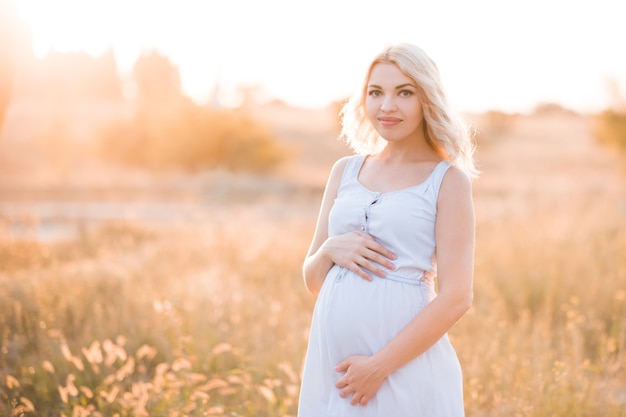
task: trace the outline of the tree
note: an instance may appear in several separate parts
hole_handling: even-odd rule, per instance
[[[2,129],[5,115],[11,100],[13,80],[15,68],[15,46],[17,35],[17,13],[15,5],[13,1],[0,0],[0,133]]]
[[[178,69],[172,64],[168,58],[154,51],[150,51],[141,55],[137,60],[134,67],[132,76],[137,86],[139,100],[143,102],[148,102],[153,104],[166,103],[172,99],[179,99],[183,96],[181,88],[181,83]]]

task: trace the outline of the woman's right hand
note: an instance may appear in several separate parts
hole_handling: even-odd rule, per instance
[[[383,278],[387,275],[384,270],[379,267],[382,266],[390,270],[396,269],[394,265],[391,261],[396,259],[396,255],[379,243],[369,234],[359,231],[355,231],[332,237],[327,239],[323,244],[321,248],[333,262],[333,263],[350,270],[365,279],[371,282],[372,278],[365,270],[369,271],[378,276]]]

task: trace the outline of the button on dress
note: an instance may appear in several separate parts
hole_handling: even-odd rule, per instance
[[[457,356],[446,334],[424,353],[388,376],[379,390],[366,406],[349,404],[351,397],[341,398],[335,384],[343,374],[334,370],[335,365],[351,355],[371,355],[383,347],[436,296],[434,281],[436,276],[435,227],[437,198],[444,175],[451,164],[442,160],[423,183],[396,191],[382,193],[370,190],[359,182],[358,176],[366,156],[358,155],[349,157],[343,173],[337,197],[329,215],[329,237],[358,230],[366,232],[397,255],[394,271],[383,268],[388,275],[383,279],[372,274],[373,281],[367,281],[347,269],[334,265],[326,276],[314,308],[300,394],[298,417],[464,417],[462,375]]]

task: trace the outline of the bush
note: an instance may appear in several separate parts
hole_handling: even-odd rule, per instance
[[[482,147],[496,142],[506,136],[515,125],[518,115],[506,113],[498,110],[490,110],[477,116],[477,120],[471,121],[470,127],[474,129],[475,139],[478,145]]]
[[[626,111],[621,111],[612,109],[608,109],[600,113],[596,116],[595,133],[597,140],[606,145],[616,148],[622,152],[626,152]]]
[[[235,171],[268,172],[286,157],[286,151],[279,146],[267,127],[254,120],[243,109],[207,109],[195,105],[190,101],[182,98],[173,103],[140,106],[131,120],[117,123],[104,130],[100,139],[100,146],[102,154],[109,159],[131,165],[155,169],[181,168],[192,171],[204,169],[222,168]]]

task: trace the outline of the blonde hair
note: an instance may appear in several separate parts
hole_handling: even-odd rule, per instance
[[[418,85],[418,96],[422,105],[424,117],[426,139],[429,145],[446,160],[463,171],[471,178],[476,178],[478,174],[473,157],[475,148],[473,138],[467,125],[457,114],[450,109],[441,81],[438,68],[419,46],[403,43],[387,47],[375,57],[368,69],[362,87],[346,102],[341,111],[342,128],[340,137],[358,154],[367,154],[376,153],[384,147],[385,143],[369,120],[365,108],[365,102],[369,78],[374,65],[381,63],[393,63]]]

